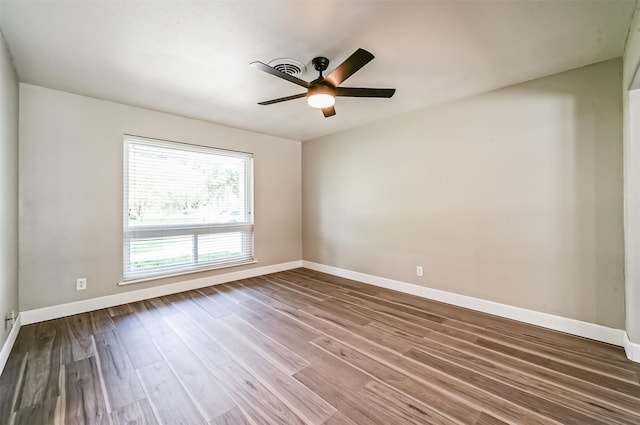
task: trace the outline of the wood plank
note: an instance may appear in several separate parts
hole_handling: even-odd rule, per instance
[[[239,316],[237,313],[224,317],[224,321],[231,321],[230,326],[234,327],[238,326],[237,330],[247,343],[254,345],[257,350],[270,357],[289,374],[305,366],[309,363],[296,353],[304,354],[306,347],[305,340],[310,341],[318,336],[302,326],[296,321],[276,314],[289,306],[279,301],[268,298],[274,303],[273,308],[277,311],[270,311],[267,306],[253,299],[249,304],[253,309],[244,306]],[[292,342],[293,346],[283,343],[283,338],[288,342]],[[301,314],[296,310],[295,316]],[[271,323],[277,322],[277,327]],[[268,336],[275,332],[275,336]]]
[[[237,362],[254,376],[273,393],[278,395],[280,399],[309,424],[321,424],[328,418],[335,413],[335,409],[330,405],[290,376],[278,369],[270,356],[264,356],[259,352],[255,350],[241,338],[237,336],[233,329],[226,326],[222,323],[224,319],[214,319],[195,306],[185,303],[180,306],[186,315],[193,320],[193,325],[199,327],[214,340]]]
[[[268,319],[256,313],[250,308],[244,305],[244,302],[248,300],[254,300],[247,295],[247,296],[240,299],[229,296],[229,290],[224,288],[212,288],[219,296],[215,299],[219,302],[229,311],[243,318],[251,323],[254,321],[260,321]],[[248,289],[246,289],[247,293]]]
[[[476,344],[480,346],[494,350],[525,361],[545,367],[552,370],[584,380],[593,384],[611,389],[635,398],[640,398],[640,386],[626,381],[619,380],[564,363],[559,361],[516,349],[506,345],[480,338]]]
[[[484,391],[479,391],[473,386],[433,369],[420,366],[392,353],[379,349],[373,345],[368,346],[358,341],[347,341],[351,344],[359,347],[358,351],[345,344],[329,338],[321,338],[313,342],[327,351],[384,382],[392,382],[397,389],[411,396],[427,403],[440,412],[446,412],[450,415],[456,415],[456,419],[464,423],[473,423],[480,409],[490,412],[495,412],[497,416],[516,423],[524,421],[528,424],[550,424],[554,422],[535,413],[521,408],[514,404],[506,402],[492,394]],[[467,402],[461,404],[460,399]]]
[[[108,308],[109,315],[112,317],[119,316],[117,315],[127,314],[131,313],[131,308],[129,304],[121,304],[123,305],[113,306]]]
[[[136,314],[127,313],[113,316],[112,320],[115,324],[118,335],[123,344],[134,369],[140,368],[162,360],[162,357]]]
[[[558,419],[564,424],[583,424],[588,423],[600,425],[606,425],[607,423],[553,402],[528,393],[476,372],[461,367],[416,349],[411,349],[404,355],[429,366],[477,387],[518,405],[539,413],[550,418]]]
[[[309,357],[312,364],[304,369],[308,376],[311,372],[317,376],[322,376],[323,380],[336,387],[350,393],[356,393],[371,381],[371,376],[325,351],[314,345],[309,344],[314,350]],[[298,379],[298,372],[293,376]]]
[[[163,297],[157,297],[144,301],[145,305],[149,311],[157,312],[159,316],[164,316],[168,314],[173,313],[178,311],[171,301]]]
[[[89,313],[91,318],[92,330],[94,335],[98,333],[110,331],[115,329],[115,326],[109,313],[107,309],[99,309],[101,310],[96,310]]]
[[[172,335],[153,340],[162,352],[167,362],[202,414],[206,421],[210,421],[237,406],[222,385],[217,382],[209,370],[178,336]]]
[[[214,318],[218,318],[226,316],[232,313],[220,302],[217,301],[218,295],[212,288],[208,288],[204,287],[197,291],[190,291],[187,293],[190,297],[192,301]]]
[[[265,286],[257,289],[258,292],[287,304],[295,304],[301,310],[309,312],[320,317],[324,316],[329,312],[332,316],[332,320],[346,321],[354,324],[363,326],[371,322],[370,318],[364,315],[355,313],[350,306],[341,304],[334,299],[321,301],[311,298],[302,298],[299,293],[283,287],[276,288],[271,286],[269,287]],[[348,327],[348,324],[343,325]]]
[[[366,385],[361,393],[363,402],[368,404],[369,408],[378,414],[381,408],[386,413],[391,415],[397,423],[424,424],[422,423],[445,425],[456,425],[461,423],[434,410],[427,405],[389,386],[375,381],[371,381]]]
[[[111,420],[113,425],[158,425],[158,422],[149,402],[145,399],[143,399],[121,408],[111,413]]]
[[[310,306],[306,306],[301,310],[315,317],[337,325],[346,329],[350,329],[354,330],[362,326],[369,324],[372,320],[340,306],[327,303],[321,307]]]
[[[424,336],[428,331],[429,327],[426,330],[424,327],[416,326],[414,318],[409,315],[398,318],[397,315],[398,312],[387,307],[372,303],[369,301],[348,295],[351,290],[341,290],[341,299],[333,298],[329,301],[335,303],[350,311],[358,313],[362,316],[367,317],[374,320],[369,324],[375,324],[375,322],[383,322],[393,326],[401,327],[405,330],[417,336]],[[436,321],[440,322],[442,318],[437,318]],[[392,315],[386,314],[386,312],[391,312]],[[433,326],[430,321],[428,326]],[[318,288],[319,292],[323,288]],[[426,316],[433,319],[430,315]],[[328,285],[324,285],[326,288]]]
[[[94,357],[84,359],[66,364],[64,368],[65,379],[64,384],[65,418],[65,424],[77,424],[82,425],[99,424],[103,421],[103,417],[107,415],[103,393],[96,361]]]
[[[37,404],[25,407],[17,411],[11,425],[24,425],[47,424],[54,424],[56,419],[55,413],[57,404],[60,398],[54,397]]]
[[[14,354],[22,355],[27,353],[35,348],[36,340],[39,325],[37,322],[36,324],[22,325],[19,330],[18,335],[11,351],[10,356]]]
[[[348,279],[313,271],[311,271],[311,274],[307,274],[309,270],[302,272],[299,270],[290,270],[289,273],[306,275],[311,279],[316,280],[325,285],[332,285],[338,288],[346,288],[352,291],[357,291],[357,292],[373,296],[377,296],[381,289],[381,288],[372,285],[368,285]]]
[[[297,306],[290,304],[281,301],[267,296],[256,291],[254,293],[249,288],[248,293],[253,297],[249,300],[242,302],[242,306],[251,310],[252,314],[247,316],[241,312],[235,312],[239,316],[251,323],[255,322],[256,316],[260,318],[256,321],[269,322],[280,322],[284,321],[292,326],[300,326],[297,321],[303,313]],[[306,329],[303,325],[302,329]]]
[[[450,348],[433,340],[428,340],[418,346],[419,350],[449,362],[455,362],[455,364],[480,373],[484,376],[495,379],[512,387],[554,403],[557,403],[577,411],[584,413],[602,421],[613,420],[620,424],[635,425],[640,420],[640,416],[635,419],[626,419],[626,412],[617,412],[613,406],[603,403],[597,398],[567,390],[552,383],[537,379],[533,376],[526,373],[531,371],[526,366],[517,369],[505,367],[500,363],[495,361],[488,361],[471,353],[466,353],[455,348]]]
[[[16,349],[17,341],[8,359],[3,372],[0,378],[0,423],[5,424],[9,424],[14,412],[17,408],[17,400],[20,394],[25,375],[28,358],[28,351]],[[21,340],[22,344],[28,338],[25,334],[30,332],[30,330],[23,332],[21,328],[20,334],[24,339]]]
[[[345,328],[345,322],[342,322],[331,316],[331,320],[323,319],[309,313],[304,313],[297,316],[298,321],[312,329],[316,330],[318,334],[322,334],[329,335],[338,339],[345,337],[357,336],[367,341],[373,342],[383,346],[402,353],[408,350],[411,346],[410,344],[387,334],[379,332],[367,330],[368,326],[359,326],[350,324]]]
[[[121,341],[115,331],[109,331],[97,333],[94,337],[99,365],[100,374],[104,383],[111,409],[117,410],[134,402],[144,399],[145,395]]]
[[[437,411],[450,414],[453,418],[461,423],[474,423],[480,410],[465,405],[458,399],[445,391],[426,385],[408,374],[395,370],[376,360],[360,353],[349,347],[341,345],[331,339],[320,338],[313,343],[323,348],[354,367],[383,382],[393,382],[395,388],[404,393],[427,404]]]
[[[131,310],[137,316],[148,335],[152,338],[154,338],[173,333],[171,329],[164,321],[162,312],[149,300],[131,303]]]
[[[346,288],[341,288],[331,285],[324,284],[314,279],[305,278],[291,273],[283,272],[272,275],[282,281],[286,282],[290,285],[294,285],[301,290],[304,289],[312,291],[319,294],[323,294],[329,297],[339,297],[348,291]]]
[[[359,314],[370,319],[369,324],[373,324],[377,322],[386,323],[391,326],[400,327],[406,331],[416,336],[420,337],[429,332],[430,327],[438,323],[427,321],[428,326],[424,326],[419,318],[416,323],[413,317],[394,310],[351,295],[345,294],[340,300],[331,300],[338,303],[343,308]]]
[[[268,424],[271,425],[279,424],[284,425],[303,425],[306,423],[277,397],[272,393],[258,380],[250,373],[235,363],[231,362],[211,371],[214,375],[231,393],[233,398],[245,414],[249,417],[251,421],[258,425]]]
[[[233,301],[236,303],[240,303],[249,299],[248,295],[245,294],[243,283],[251,283],[244,280],[241,280],[236,282],[239,286],[231,286],[232,281],[228,284],[222,285],[216,285],[215,287],[211,287],[218,293],[220,300],[224,300]]]
[[[182,386],[168,365],[162,361],[136,370],[145,391],[148,395],[148,399],[162,424],[191,425],[205,425],[206,422],[197,407]]]
[[[419,338],[427,334],[434,327],[440,326],[437,322],[426,321],[418,318],[416,319],[399,311],[395,311],[387,307],[378,305],[369,301],[353,297],[347,294],[344,298],[342,306],[369,318],[372,320],[366,325],[373,325],[377,323],[382,323],[402,330]]]
[[[71,336],[68,329],[62,320],[51,320],[44,322],[38,323],[38,333],[36,343],[37,344],[45,339],[52,339],[55,352],[52,358],[52,362],[59,362],[60,366],[69,362],[73,361],[72,351]]]
[[[60,372],[62,363],[71,361],[71,346],[61,321],[48,321],[37,324],[34,336],[32,351],[28,353],[22,385],[16,400],[16,409],[23,410],[36,407],[51,399],[57,399],[60,395]]]
[[[528,324],[494,316],[490,316],[495,319],[483,328],[505,335],[534,342],[542,346],[545,346],[566,352],[575,353],[589,357],[593,357],[607,363],[620,363],[625,364],[627,361],[623,348],[607,344],[598,342],[585,338]]]
[[[244,342],[263,356],[269,359],[283,371],[288,374],[292,374],[309,365],[309,362],[284,346],[258,330],[246,322],[235,315],[228,315],[219,319],[228,329],[232,330],[243,339]]]
[[[238,406],[237,406],[219,416],[214,419],[211,423],[211,425],[253,425]]]
[[[66,317],[61,319],[67,329],[71,344],[72,358],[75,362],[84,359],[89,358],[95,355],[92,337],[93,333],[92,330],[91,315],[88,313],[84,313]]]
[[[324,374],[312,366],[306,368],[294,375],[302,383],[331,404],[348,419],[347,423],[351,422],[359,424],[379,424],[383,425],[395,423],[385,415],[379,416],[377,413],[370,410],[368,405],[363,404],[358,397],[360,388],[353,389],[353,383],[345,386],[346,380],[337,379],[331,374]],[[327,420],[330,423],[334,421],[333,416]]]
[[[439,388],[430,388],[421,384],[410,377],[394,370],[372,359],[368,359],[347,348],[338,348],[339,358],[373,377],[385,382],[393,382],[395,387],[407,394],[412,395],[414,399],[420,400],[435,408],[452,415],[460,423],[473,423],[477,418],[478,410],[468,409],[456,398],[441,392]],[[306,369],[294,375],[308,386],[320,380],[326,386],[341,388],[344,394],[353,394],[356,390],[352,387],[344,387],[345,383],[351,380],[341,380],[338,376],[323,370],[315,371],[315,365]],[[339,396],[338,400],[332,400],[337,403],[344,396]],[[362,417],[354,417],[355,420],[361,421]],[[327,379],[334,379],[329,383]],[[365,415],[369,415],[369,409]],[[381,404],[386,407],[386,404]]]
[[[447,304],[390,290],[380,290],[379,297],[390,301],[430,312],[467,325],[472,324],[474,328],[480,330],[487,329],[502,330],[505,334],[524,340],[536,339],[538,342],[548,344],[552,341],[556,341],[556,346],[561,346],[573,352],[578,351],[585,355],[601,355],[603,360],[610,361],[614,359],[628,363],[624,357],[624,352],[620,348],[579,337],[500,317],[472,310],[457,307]]]
[[[234,311],[234,314],[240,317],[249,324],[291,350],[302,355],[308,342],[320,336],[317,332],[301,323],[297,318],[305,314],[295,309],[289,312],[290,306],[279,301],[270,299],[261,299],[259,303],[256,299],[251,299],[242,303],[242,310]],[[263,304],[263,302],[270,302],[270,305]]]
[[[526,362],[519,359],[472,344],[452,338],[446,335],[440,334],[434,332],[425,337],[425,342],[416,341],[415,346],[424,349],[424,345],[431,346],[435,343],[440,343],[449,348],[462,353],[468,353],[480,358],[477,365],[474,361],[474,366],[481,370],[482,360],[486,360],[503,367],[507,367],[517,371],[521,374],[529,375],[530,379],[539,380],[560,387],[557,396],[562,396],[563,392],[570,391],[569,398],[574,399],[586,396],[592,399],[593,409],[598,410],[602,404],[610,406],[608,407],[601,406],[606,410],[621,410],[631,413],[640,412],[640,400],[603,387],[595,386],[583,380],[559,373],[541,366]]]
[[[255,283],[261,287],[280,287],[294,292],[305,299],[309,299],[317,301],[324,301],[330,297],[325,293],[314,289],[310,287],[302,288],[298,285],[293,284],[274,275],[267,276],[260,276],[249,279],[252,283]]]
[[[623,416],[633,412],[640,412],[640,404],[637,399],[603,388],[592,385],[587,382],[514,358],[478,346],[463,340],[450,337],[448,332],[443,333],[433,332],[426,335],[422,341],[416,339],[410,335],[400,333],[396,330],[379,323],[373,323],[371,326],[384,332],[412,341],[413,345],[427,351],[434,348],[438,341],[453,350],[448,353],[447,358],[455,357],[456,353],[466,352],[482,359],[492,361],[493,366],[489,365],[484,366],[481,359],[473,360],[473,367],[478,370],[490,371],[494,373],[503,366],[507,366],[519,372],[513,377],[521,380],[520,385],[514,382],[510,383],[533,392],[538,387],[542,386],[541,393],[554,400],[562,399],[575,407],[575,403],[584,402],[583,407],[588,406],[590,413],[596,415],[600,414],[605,415],[608,419],[612,419],[616,416]],[[623,408],[628,413],[621,413],[609,414],[609,411]],[[620,423],[631,423],[640,419],[631,418]],[[531,377],[522,376],[522,372],[529,372]],[[540,383],[540,379],[545,382]]]
[[[485,413],[486,412],[481,412],[479,417],[475,424],[476,425],[510,425],[492,416]]]
[[[523,351],[527,351],[534,355],[551,358],[570,365],[574,365],[590,371],[594,373],[598,373],[613,378],[627,381],[637,385],[637,377],[635,371],[613,364],[609,364],[601,361],[601,360],[580,354],[573,354],[557,348],[535,342],[531,342],[527,339],[517,338],[483,329],[481,330],[475,329],[471,331],[479,337],[515,348]],[[465,325],[456,321],[447,320],[446,325],[449,326],[464,327]]]
[[[9,424],[14,411],[17,390],[18,386],[17,380],[15,383],[8,383],[0,384],[0,423]]]
[[[358,425],[358,424],[342,413],[342,412],[339,411],[326,421],[324,425]]]
[[[397,304],[383,300],[377,297],[359,293],[355,291],[351,291],[345,296],[349,299],[356,298],[367,301],[380,307],[384,307],[390,314],[396,314],[411,321],[415,321],[416,318],[428,321],[429,322],[442,323],[447,319],[443,317],[424,310],[398,304]],[[399,315],[400,312],[405,314]]]
[[[207,367],[214,368],[230,362],[232,359],[220,346],[220,345],[207,335],[202,332],[199,328],[193,325],[193,322],[181,313],[176,313],[166,317],[165,320],[174,331],[179,338],[189,347],[192,352],[196,353],[201,360]]]

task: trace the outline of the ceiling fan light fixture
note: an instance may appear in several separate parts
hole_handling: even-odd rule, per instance
[[[314,93],[307,96],[307,102],[310,107],[321,109],[329,107],[334,106],[335,102],[335,98],[332,94],[324,92]]]

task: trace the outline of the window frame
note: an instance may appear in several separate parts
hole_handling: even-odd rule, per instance
[[[253,157],[252,153],[153,138],[124,134],[123,139],[123,227],[123,261],[121,285],[218,269],[256,263],[254,247],[254,182]],[[244,198],[245,214],[243,222],[237,223],[172,224],[164,225],[160,224],[129,226],[129,147],[130,143],[159,147],[163,147],[215,155],[228,156],[236,158],[242,158],[244,162]],[[137,239],[157,238],[163,236],[167,237],[176,236],[192,236],[192,255],[193,263],[184,267],[160,268],[155,270],[134,272],[126,267],[131,265],[131,242]],[[248,256],[230,260],[215,262],[208,262],[198,266],[198,243],[197,239],[199,235],[210,235],[241,232],[243,240],[242,245],[248,247]]]

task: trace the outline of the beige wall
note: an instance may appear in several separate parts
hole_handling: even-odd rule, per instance
[[[640,174],[640,117],[640,74],[638,70],[640,63],[640,13],[637,8],[632,21],[625,49],[624,57],[622,89],[623,93],[624,125],[624,183],[625,235],[626,327],[630,340],[640,344]]]
[[[619,328],[624,328],[624,255],[623,250],[621,60],[613,60],[391,119],[303,144],[303,259],[311,261],[562,316]],[[424,266],[425,277],[416,277],[416,265]]]
[[[626,41],[623,62],[623,78],[624,90],[635,89],[640,89],[640,73],[638,72],[640,67],[640,5],[636,4],[634,15],[630,24],[628,36]]]
[[[625,276],[626,284],[625,288],[626,328],[630,340],[636,343],[640,343],[640,233],[640,173],[640,118],[640,90],[624,91],[625,112],[624,162],[625,224]]]
[[[624,299],[622,209],[621,60],[614,60],[384,121],[302,144],[303,259],[623,329],[624,325]],[[22,84],[20,88],[20,290],[20,310],[26,310],[177,281],[183,277],[118,288],[122,270],[122,133],[129,133],[254,152],[256,159],[256,256],[261,266],[301,259],[300,206],[300,143],[190,119]],[[75,292],[75,278],[88,277],[88,290]],[[415,277],[415,265],[425,266],[425,278]]]
[[[5,326],[5,316],[13,310],[18,315],[18,178],[18,83],[3,36],[0,32],[0,322],[0,349],[7,338],[10,328]]]
[[[167,114],[24,84],[20,84],[20,307],[22,311],[203,276],[301,259],[301,196],[300,143]],[[254,153],[255,195],[255,254],[258,264],[119,287],[122,276],[122,149],[125,133],[250,152]],[[80,277],[88,278],[88,289],[80,292],[75,290],[75,280]]]

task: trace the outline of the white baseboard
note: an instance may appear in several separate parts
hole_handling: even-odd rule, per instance
[[[526,323],[587,338],[619,346],[624,346],[629,359],[640,363],[640,344],[628,343],[628,337],[625,331],[591,323],[531,310],[467,296],[376,276],[302,260],[303,267],[381,287],[422,297]]]
[[[26,325],[67,316],[105,308],[186,291],[262,275],[302,267],[302,260],[272,265],[194,279],[159,286],[124,292],[116,294],[42,308],[24,311],[20,313],[22,317],[22,324]]]
[[[446,303],[583,337],[623,347],[628,358],[635,362],[640,362],[640,344],[631,342],[625,331],[591,323],[526,309],[422,286],[302,260],[289,262],[178,282],[171,284],[137,290],[48,307],[24,311],[19,314],[15,324],[0,352],[0,374],[4,366],[17,336],[20,326],[138,301],[267,274],[303,267],[341,277]]]
[[[626,332],[624,332],[624,339],[623,344],[627,357],[631,360],[640,363],[640,344],[631,342]]]
[[[18,315],[9,334],[0,351],[0,376],[3,371],[17,337],[21,326],[21,314]]]

